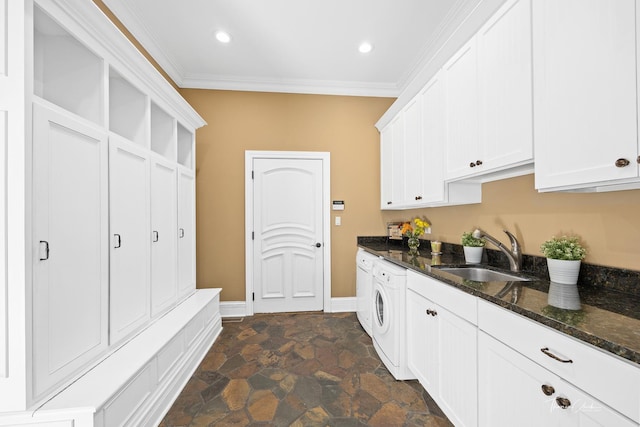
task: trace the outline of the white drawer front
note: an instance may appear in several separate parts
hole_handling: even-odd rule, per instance
[[[481,329],[515,350],[635,421],[640,421],[640,366],[627,362],[578,340],[488,302],[480,300],[478,304],[478,324]]]
[[[477,297],[460,290],[454,287],[419,273],[408,270],[407,277],[407,287],[444,308],[454,313],[458,316],[475,325],[477,324]]]

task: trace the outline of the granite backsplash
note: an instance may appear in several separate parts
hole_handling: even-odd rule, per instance
[[[578,282],[579,289],[585,291],[590,287],[604,287],[610,290],[626,293],[632,298],[637,298],[640,307],[640,271],[601,266],[582,262]],[[545,280],[549,280],[546,258],[539,256],[523,254],[522,272]],[[357,244],[381,245],[391,249],[396,248],[400,249],[408,247],[406,238],[401,239],[390,239],[384,236],[357,237]],[[509,263],[506,257],[499,250],[486,246],[484,253],[482,263],[508,270]],[[463,257],[464,253],[462,245],[452,243],[442,242],[442,249],[443,255],[450,254]],[[430,240],[423,240],[420,247],[422,251],[429,252]]]

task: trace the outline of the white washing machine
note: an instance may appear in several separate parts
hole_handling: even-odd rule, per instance
[[[356,289],[357,317],[360,323],[370,337],[372,334],[372,321],[371,317],[372,311],[372,304],[374,282],[373,279],[373,266],[379,257],[367,252],[360,247],[357,252],[356,259],[357,272],[356,281]]]
[[[416,379],[408,368],[407,361],[406,305],[406,269],[383,260],[378,260],[373,267],[374,283],[372,322],[373,344],[379,356],[392,375],[398,380]]]

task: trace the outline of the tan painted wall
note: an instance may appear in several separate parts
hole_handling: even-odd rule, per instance
[[[223,287],[222,299],[226,301],[244,300],[244,150],[309,150],[331,152],[332,172],[331,198],[346,200],[346,210],[341,213],[343,226],[332,226],[333,251],[332,296],[338,297],[355,295],[355,240],[357,235],[383,235],[386,231],[385,224],[390,221],[410,219],[417,215],[426,215],[433,224],[433,238],[458,243],[461,232],[479,226],[505,242],[501,229],[505,228],[515,233],[527,254],[539,255],[539,245],[551,236],[570,232],[581,236],[589,251],[586,262],[640,271],[640,204],[640,190],[596,194],[542,193],[535,192],[532,175],[483,185],[483,203],[478,205],[436,208],[396,212],[379,210],[379,136],[373,125],[392,103],[391,98],[361,98],[192,90],[179,90],[209,124],[197,133],[197,155],[198,287]],[[100,0],[93,0],[171,83],[175,84]]]
[[[337,297],[353,296],[355,292],[355,266],[356,236],[378,234],[384,230],[379,208],[379,136],[374,124],[394,100],[388,98],[350,97],[200,90],[185,89],[180,92],[209,124],[197,132],[196,159],[197,213],[197,282],[199,287],[222,287],[222,301],[245,300],[244,247],[244,150],[326,151],[331,153],[331,199],[345,200],[346,210],[338,214],[342,217],[342,226],[332,225],[332,296]]]
[[[640,270],[640,226],[640,190],[593,194],[541,193],[535,192],[532,175],[483,184],[483,204],[404,211],[379,211],[379,134],[373,125],[391,103],[393,99],[197,90],[181,90],[183,95],[209,124],[197,132],[197,213],[198,287],[223,287],[223,301],[244,300],[244,150],[330,151],[331,155],[331,199],[345,200],[346,210],[340,213],[343,226],[332,225],[332,297],[355,296],[355,264],[356,236],[361,235],[384,235],[388,221],[412,219],[415,215],[426,215],[433,224],[433,237],[443,241],[459,243],[461,233],[478,225],[506,243],[506,239],[501,230],[505,228],[515,233],[527,254],[539,255],[539,245],[550,236],[565,233],[580,235],[590,251],[586,261],[591,263]]]
[[[432,237],[447,242],[459,243],[461,233],[478,226],[507,244],[507,239],[501,230],[506,229],[514,233],[522,244],[524,253],[541,256],[539,249],[541,243],[553,235],[574,234],[580,236],[588,250],[586,262],[636,270],[640,269],[640,190],[591,194],[581,193],[538,193],[534,188],[533,175],[483,184],[483,204],[393,212],[383,212],[384,221],[403,220],[424,215],[432,222]]]

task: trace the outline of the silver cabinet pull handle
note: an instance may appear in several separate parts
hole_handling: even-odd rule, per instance
[[[158,242],[159,238],[159,232],[154,230],[153,233],[153,243]]]
[[[114,234],[114,238],[115,238],[117,243],[114,244],[114,249],[120,248],[121,246],[121,236],[118,234]]]
[[[179,238],[184,238],[185,234],[185,232],[184,228],[180,228],[179,231]]]
[[[559,361],[563,363],[572,363],[574,362],[570,359],[563,359],[550,352],[550,351],[548,347],[544,347],[546,348],[541,348],[541,352],[542,352],[549,357],[555,360]]]

